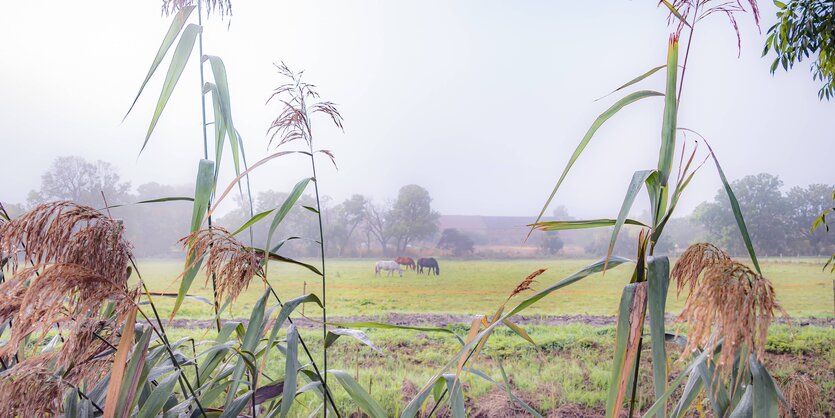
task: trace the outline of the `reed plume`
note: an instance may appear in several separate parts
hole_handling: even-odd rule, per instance
[[[168,16],[177,12],[184,7],[194,5],[196,1],[200,1],[206,8],[206,14],[217,13],[221,18],[232,15],[232,5],[231,0],[163,0],[161,9],[163,15]]]
[[[116,284],[123,285],[127,280],[127,268],[131,252],[130,246],[123,238],[124,229],[121,223],[106,216],[92,208],[67,201],[58,201],[38,205],[27,213],[0,226],[0,253],[9,254],[9,262],[12,272],[16,271],[21,257],[14,256],[19,253],[24,261],[38,268],[55,263],[66,263],[79,265],[88,268],[102,276],[112,279]]]
[[[282,112],[273,121],[268,129],[271,145],[274,140],[278,140],[277,147],[299,139],[304,139],[307,145],[311,146],[312,138],[310,117],[317,113],[323,114],[330,118],[337,127],[341,130],[343,118],[333,102],[327,101],[318,101],[320,97],[316,90],[316,86],[302,81],[303,71],[297,72],[292,71],[283,61],[280,65],[275,65],[278,71],[282,76],[287,77],[290,81],[274,89],[267,103],[273,100],[280,100],[284,105]],[[333,160],[333,154],[329,151],[321,150],[327,155]]]
[[[535,282],[535,278],[543,273],[548,269],[538,269],[529,275],[518,284],[510,294],[508,297],[508,300],[513,297],[523,292],[531,289],[531,285]]]
[[[731,260],[729,256],[714,246],[702,244],[696,244],[688,249],[673,269],[678,288],[688,285],[693,289],[688,296],[678,320],[687,324],[687,344],[684,350],[685,354],[700,349],[713,355],[721,346],[717,367],[718,374],[726,378],[730,373],[739,349],[745,359],[749,353],[761,360],[764,356],[767,333],[776,311],[784,312],[777,302],[771,282],[745,265]]]
[[[231,235],[227,230],[216,226],[211,228],[199,230],[179,240],[184,249],[188,249],[190,259],[199,260],[205,253],[206,257],[206,278],[207,282],[215,275],[218,303],[226,297],[234,301],[249,284],[254,276],[265,277],[263,268],[261,264],[262,255],[251,248],[245,246]]]
[[[17,312],[12,318],[14,323],[8,342],[0,348],[0,355],[8,355],[17,349],[18,344],[31,334],[39,334],[42,339],[56,323],[65,323],[78,318],[97,317],[105,301],[116,301],[117,316],[121,316],[125,309],[132,305],[135,292],[129,292],[109,280],[82,266],[70,264],[57,264],[45,267],[40,274],[26,289]],[[33,269],[26,269],[27,274]]]
[[[6,417],[37,418],[48,416],[56,416],[61,412],[62,395],[65,388],[60,379],[53,374],[48,364],[52,356],[48,355],[43,355],[22,361],[10,369],[0,374],[0,416]]]
[[[706,243],[697,243],[688,247],[679,258],[671,272],[671,278],[677,282],[677,295],[680,295],[682,291],[685,287],[689,287],[688,292],[692,293],[698,282],[699,277],[705,269],[719,263],[731,261],[731,258],[722,250],[712,244]]]

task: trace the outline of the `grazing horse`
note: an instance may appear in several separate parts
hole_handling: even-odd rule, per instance
[[[427,274],[433,274],[439,277],[440,273],[439,265],[436,259],[429,257],[431,258],[419,258],[417,262],[417,270],[418,274],[422,274],[424,268],[427,268],[428,270]]]
[[[399,265],[404,266],[408,269],[415,270],[416,270],[416,267],[415,260],[409,257],[408,257],[400,256],[402,257],[397,257],[395,260]]]
[[[375,266],[375,276],[380,275],[382,270],[388,271],[388,276],[392,276],[395,271],[397,271],[400,277],[403,277],[403,271],[398,263],[394,261],[378,261]]]

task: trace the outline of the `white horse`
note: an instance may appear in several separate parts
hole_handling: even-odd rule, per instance
[[[395,271],[397,271],[400,277],[403,277],[403,271],[398,263],[394,261],[378,261],[375,266],[375,276],[380,275],[382,270],[388,271],[388,276],[392,276]]]

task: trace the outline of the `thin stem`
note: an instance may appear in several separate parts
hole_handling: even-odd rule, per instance
[[[632,394],[631,392],[629,411],[628,417],[631,418],[633,417],[634,407],[636,403],[636,398],[638,383],[638,375],[640,363],[642,344],[642,340],[643,336],[641,335],[639,339],[638,349],[635,362],[635,366],[634,370],[633,379]]]
[[[195,393],[182,368],[172,350],[163,325],[154,303],[150,298],[148,289],[132,256],[129,259],[148,298],[156,321],[160,328],[158,331],[145,314],[137,305],[137,310],[145,317],[152,329],[159,337],[168,353],[172,363],[177,370],[181,372],[178,381],[185,396],[186,388],[191,395],[203,416],[207,417],[203,407]]]
[[[326,273],[325,252],[323,226],[318,180],[313,149],[312,144],[312,140],[308,141],[310,148],[310,152],[311,164],[314,182],[314,186],[317,208],[318,222],[320,237],[320,245],[321,267],[322,279],[322,304],[323,342],[327,340],[327,324],[326,301]],[[327,388],[327,372],[328,368],[327,355],[327,346],[323,347],[323,366],[325,373],[323,382]],[[325,418],[327,415],[327,409],[325,409]],[[328,392],[324,395],[328,398]]]
[[[198,14],[198,24],[201,28],[198,34],[199,54],[200,93],[201,97],[202,130],[204,150],[204,159],[208,160],[207,118],[206,115],[206,101],[203,89],[205,83],[204,79],[203,56],[203,45],[202,2],[197,0]],[[219,333],[221,327],[220,324],[219,309],[216,286],[216,275],[212,272],[212,283],[216,328]],[[208,221],[208,228],[212,229],[211,204],[211,196],[207,205]],[[214,163],[219,164],[219,162]]]
[[[679,89],[677,99],[677,108],[680,103],[683,87],[684,83],[683,83],[688,61],[690,49],[694,32],[695,26],[698,21],[697,17],[698,15],[698,3],[697,1],[694,10],[693,18],[693,22],[690,26],[688,38],[688,42],[682,67],[681,77],[679,81]]]

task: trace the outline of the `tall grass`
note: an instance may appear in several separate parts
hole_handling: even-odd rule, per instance
[[[0,222],[0,253],[12,276],[0,285],[0,334],[9,328],[9,341],[0,347],[0,413],[11,416],[48,415],[142,417],[168,416],[281,417],[299,413],[297,397],[317,399],[311,415],[341,415],[328,382],[339,385],[365,415],[386,417],[386,410],[345,370],[328,369],[327,349],[341,337],[351,337],[375,349],[363,328],[402,329],[451,336],[458,345],[400,410],[400,417],[412,417],[444,407],[456,418],[466,416],[464,375],[495,387],[532,416],[541,415],[516,394],[500,362],[501,382],[479,369],[481,355],[499,326],[530,344],[536,343],[512,318],[554,292],[593,275],[624,265],[634,266],[631,281],[623,290],[615,333],[613,363],[606,396],[606,417],[643,412],[644,416],[683,416],[699,395],[709,400],[715,416],[776,416],[782,395],[762,363],[766,335],[775,311],[780,312],[770,283],[763,277],[737,201],[709,144],[695,132],[678,126],[677,120],[694,29],[707,16],[722,14],[737,28],[736,14],[746,11],[741,3],[682,0],[660,3],[668,10],[671,25],[666,64],[655,67],[612,92],[629,89],[664,69],[663,91],[641,90],[622,96],[595,120],[570,158],[540,214],[541,218],[574,164],[605,122],[636,101],[657,97],[663,99],[657,167],[634,173],[617,217],[611,219],[535,222],[531,231],[613,227],[609,248],[603,258],[532,294],[531,285],[544,270],[537,270],[519,282],[496,309],[474,319],[464,333],[450,328],[400,326],[373,322],[329,324],[326,309],[326,265],[316,158],[323,155],[333,160],[332,152],[314,147],[313,117],[320,113],[341,129],[342,118],[334,104],[321,99],[313,87],[282,63],[277,69],[289,81],[275,89],[269,101],[279,102],[280,112],[267,131],[276,152],[249,166],[244,159],[244,143],[234,124],[226,69],[221,57],[202,54],[202,7],[223,17],[232,14],[228,0],[165,1],[162,7],[173,19],[131,109],[176,41],[157,104],[141,149],[145,149],[197,42],[200,55],[203,157],[198,163],[190,233],[180,241],[187,253],[171,319],[190,294],[191,285],[202,269],[213,286],[212,310],[216,318],[217,336],[208,342],[185,338],[171,342],[123,235],[121,223],[92,208],[63,201],[40,206],[24,215]],[[713,161],[727,192],[754,268],[732,261],[722,250],[708,244],[692,247],[671,271],[668,257],[655,254],[655,246],[685,189],[701,166],[701,159]],[[301,179],[280,206],[255,215],[233,232],[213,226],[210,220],[215,209],[234,189],[243,194],[244,181],[259,167],[278,158],[309,157],[311,176]],[[296,237],[277,237],[275,232],[312,180],[319,226],[320,265],[316,266],[280,255],[282,246]],[[266,277],[270,261],[300,265],[322,277],[322,299],[311,293],[283,301]],[[305,302],[322,308],[321,369],[290,316]],[[676,280],[678,289],[691,288],[682,317],[689,335],[672,336],[664,325],[665,304],[671,279]],[[224,312],[253,280],[261,280],[265,290],[250,311],[248,322],[221,321]],[[648,406],[636,400],[647,316],[654,398]],[[613,254],[614,245],[624,225],[641,228],[634,260]],[[237,236],[256,223],[271,221],[265,248],[245,244]],[[649,194],[651,223],[628,218],[636,197],[644,188]],[[217,196],[222,156],[228,142],[236,178]],[[210,154],[205,99],[211,93],[215,155]],[[681,371],[674,375],[667,347],[680,344]],[[283,376],[265,374],[267,362],[284,361]],[[679,67],[679,39],[688,38],[683,63]],[[702,153],[686,135],[698,136],[708,149]],[[756,2],[750,1],[747,8],[758,22]],[[204,65],[209,67],[212,81],[204,81]],[[198,24],[188,23],[197,7]],[[291,147],[302,139],[301,149]],[[135,274],[136,286],[127,279]]]

